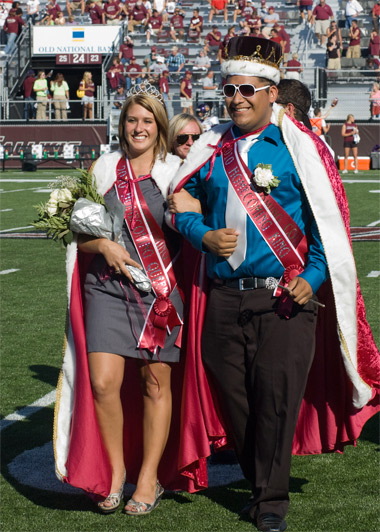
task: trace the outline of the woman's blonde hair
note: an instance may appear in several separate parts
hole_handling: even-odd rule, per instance
[[[85,71],[83,75],[83,80],[86,84],[90,79],[91,75],[91,72],[87,71]]]
[[[154,148],[154,161],[159,154],[164,161],[168,152],[168,133],[169,125],[166,107],[156,98],[143,94],[138,94],[136,95],[132,95],[127,98],[122,109],[119,121],[119,129],[118,127],[120,149],[124,155],[129,155],[128,145],[125,136],[125,125],[129,107],[135,104],[142,106],[145,109],[153,114],[158,130],[156,144]]]
[[[191,122],[195,122],[199,128],[199,133],[202,134],[203,130],[202,126],[198,119],[194,116],[187,113],[182,113],[175,116],[170,120],[169,126],[168,145],[172,153],[174,153],[173,146],[176,138],[179,132]]]
[[[351,117],[354,118],[354,115],[352,114],[348,114],[347,117],[346,121],[350,121],[349,120]]]

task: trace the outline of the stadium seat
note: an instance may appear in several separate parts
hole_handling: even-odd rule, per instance
[[[170,40],[170,32],[167,30],[163,30],[156,38],[157,43],[168,43]]]
[[[364,68],[366,65],[366,59],[363,57],[359,57],[361,58],[353,58],[352,60],[354,69],[355,68]]]
[[[348,69],[353,68],[353,60],[352,58],[342,57],[341,60],[341,68],[344,69]]]

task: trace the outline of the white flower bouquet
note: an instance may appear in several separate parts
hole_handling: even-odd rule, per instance
[[[85,198],[90,201],[104,206],[104,199],[97,191],[93,185],[92,180],[92,176],[88,171],[81,170],[79,176],[58,176],[54,182],[49,184],[49,188],[53,188],[47,203],[41,203],[35,206],[38,214],[38,219],[33,224],[35,228],[46,232],[48,236],[57,241],[61,241],[65,247],[72,241],[72,231],[70,227],[70,221],[75,203],[81,198]]]
[[[67,246],[72,240],[72,232],[79,233],[101,238],[106,238],[117,242],[125,248],[122,236],[122,230],[125,208],[123,204],[119,203],[114,213],[108,212],[105,206],[104,198],[97,191],[92,182],[92,174],[81,169],[79,177],[63,176],[57,177],[55,182],[48,186],[53,189],[47,203],[41,203],[36,206],[39,217],[33,224],[37,229],[46,231],[47,235]],[[146,292],[151,291],[152,287],[150,280],[143,272],[134,266],[126,265],[137,288]]]

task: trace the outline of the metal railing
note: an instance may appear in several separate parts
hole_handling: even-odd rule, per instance
[[[22,82],[23,77],[29,66],[31,55],[31,22],[29,21],[23,28],[22,32],[15,41],[15,47],[13,51],[7,59],[5,63],[4,72],[4,81],[5,87],[7,87],[11,98],[16,94],[19,87]]]

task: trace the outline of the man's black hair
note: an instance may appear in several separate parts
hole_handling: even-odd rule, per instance
[[[277,103],[285,106],[290,102],[295,108],[295,118],[299,121],[304,122],[311,105],[311,95],[307,86],[298,80],[290,79],[282,79],[278,85],[277,84],[278,92]]]

